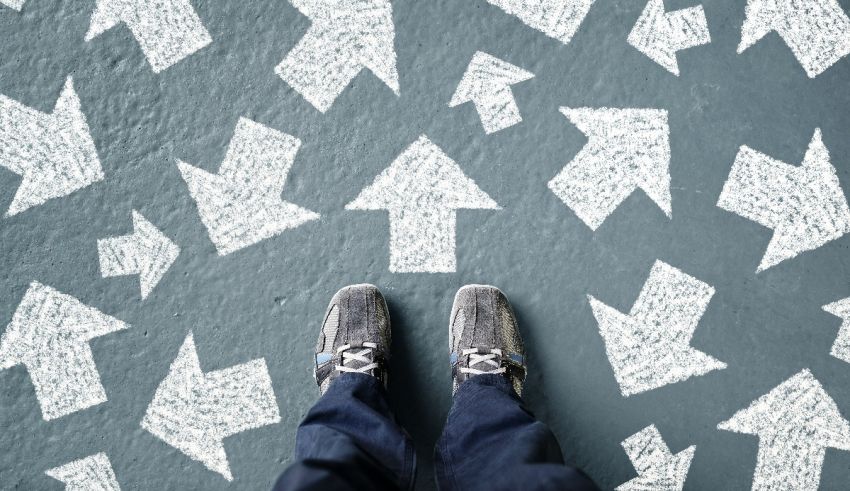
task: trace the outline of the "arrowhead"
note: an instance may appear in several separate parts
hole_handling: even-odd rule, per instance
[[[567,45],[579,28],[582,22],[588,13],[595,0],[486,0],[491,4],[500,8],[509,14],[517,17],[527,25]]]
[[[50,469],[45,472],[48,476],[65,484],[65,491],[119,491],[120,488],[109,460],[106,454],[102,452],[77,460],[55,468]]]
[[[92,14],[90,21],[90,26],[85,36],[85,42],[90,41],[101,34],[121,23],[120,6],[113,0],[97,0],[95,10]]]
[[[682,491],[696,447],[691,446],[673,456],[655,425],[651,425],[622,442],[623,447],[638,472],[639,476],[617,487],[617,491]]]
[[[742,37],[736,52],[740,54],[753,45],[770,32],[774,30],[777,16],[783,16],[782,12],[763,0],[749,0],[745,10],[745,18],[742,28]],[[774,6],[777,2],[772,0]]]
[[[140,264],[141,268],[140,277],[141,295],[145,299],[176,259],[180,252],[180,248],[138,212],[133,210],[132,214],[134,229],[134,238],[138,241],[140,250]]]
[[[835,316],[842,318],[843,320],[839,333],[831,349],[831,355],[850,364],[850,297],[837,301],[827,305],[823,306],[823,310]]]
[[[0,0],[0,4],[3,4],[15,10],[20,11],[22,8],[26,0]]]
[[[448,106],[453,107],[468,101],[483,100],[507,88],[511,85],[534,78],[534,74],[486,53],[479,51],[474,55],[463,76]]]
[[[665,12],[663,0],[650,0],[629,35],[628,42],[651,59],[675,75],[679,76],[679,70],[676,55],[678,51],[695,46],[710,43],[710,37],[704,12],[702,6],[693,7],[668,13]]]

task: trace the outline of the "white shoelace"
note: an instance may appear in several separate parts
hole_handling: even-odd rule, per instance
[[[502,353],[501,349],[491,349],[489,354],[480,354],[477,348],[463,349],[461,353],[464,356],[469,356],[469,360],[468,367],[460,367],[461,373],[476,375],[492,373],[494,374],[505,373],[506,367],[500,367],[499,362],[495,361],[495,357],[501,357]],[[471,366],[483,363],[495,368],[482,370],[474,368]]]
[[[348,343],[337,348],[337,353],[342,355],[342,363],[336,366],[336,370],[340,372],[368,373],[370,370],[378,368],[379,365],[371,359],[365,356],[377,348],[377,344],[369,342],[362,343],[363,349],[357,352],[349,352],[352,346]],[[345,365],[351,361],[357,361],[367,364],[358,368],[349,367]]]

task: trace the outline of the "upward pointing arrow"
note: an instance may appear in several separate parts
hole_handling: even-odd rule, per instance
[[[0,4],[3,4],[15,10],[20,11],[22,8],[26,0],[0,0]]]
[[[730,419],[718,425],[718,429],[759,436],[758,457],[752,487],[753,491],[782,489],[801,491],[809,490],[814,491],[818,489],[826,448],[833,448],[850,451],[850,423],[842,417],[836,404],[809,370],[805,369],[755,401],[747,408],[739,411]]]
[[[65,483],[65,491],[119,491],[120,488],[109,460],[106,454],[102,452],[77,460],[73,461],[58,467],[50,469],[45,472],[48,476]]]
[[[84,39],[89,41],[121,23],[126,23],[139,44],[154,73],[159,73],[211,43],[212,39],[202,23],[189,0],[150,1],[146,0],[97,0],[96,9],[92,16],[89,30]]]
[[[321,112],[326,112],[352,79],[364,68],[370,70],[398,96],[400,92],[394,45],[395,36],[390,0],[289,0],[297,9],[311,20],[312,24],[308,31],[277,67],[276,72],[308,101]]]
[[[696,447],[692,446],[674,455],[667,446],[655,425],[651,425],[638,432],[620,443],[638,472],[639,476],[617,487],[617,491],[682,491]]]
[[[448,106],[453,107],[469,101],[473,102],[480,117],[486,134],[490,134],[523,121],[510,87],[512,85],[533,78],[534,74],[478,50],[474,55],[463,76]]]
[[[710,43],[710,35],[702,5],[667,13],[665,12],[663,0],[650,0],[628,36],[628,42],[651,59],[675,75],[679,76],[679,69],[676,56],[677,52],[689,48]]]
[[[846,362],[850,363],[850,297],[823,306],[823,310],[831,314],[843,319],[843,321],[837,337],[831,349],[831,355]]]
[[[589,11],[595,0],[486,0],[491,4],[500,8],[510,15],[514,15],[527,25],[567,45],[577,31]]]
[[[69,76],[52,113],[46,114],[26,106],[5,96],[0,95],[0,165],[23,177],[6,215],[11,216],[43,203],[50,199],[65,196],[104,178],[99,159],[77,96],[74,90],[72,80]]]
[[[346,210],[388,210],[390,223],[390,272],[454,272],[456,268],[455,243],[456,209],[500,209],[499,205],[466,176],[458,165],[423,134],[401,154],[367,187],[351,202],[346,205]]]
[[[828,151],[822,141],[820,129],[816,129],[801,166],[793,166],[774,159],[745,145],[740,148],[716,206],[773,229],[773,236],[757,269],[760,272],[785,260],[795,257],[802,252],[813,250],[850,232],[850,209],[839,182],[835,169],[831,164]]]
[[[128,328],[126,324],[48,286],[32,282],[0,340],[0,369],[10,368],[20,364],[26,366],[34,385],[44,419],[51,420],[108,401],[88,343],[95,338]]]

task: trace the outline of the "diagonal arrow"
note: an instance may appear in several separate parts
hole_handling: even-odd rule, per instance
[[[776,31],[789,47],[810,78],[816,77],[850,52],[850,21],[837,0],[748,0],[742,31],[742,38],[737,50],[740,54],[772,31]]]
[[[831,349],[830,354],[834,357],[844,361],[850,363],[850,297],[823,306],[823,310],[835,316],[842,318],[843,321],[837,337]]]
[[[1,4],[5,5],[15,10],[20,11],[22,8],[26,0],[0,0],[0,4]]]
[[[146,0],[98,0],[85,40],[89,41],[121,23],[126,24],[139,44],[154,73],[159,73],[211,43],[212,39],[202,23],[189,0],[150,1]]]
[[[141,295],[142,299],[146,298],[172,264],[176,259],[180,251],[179,247],[163,234],[137,211],[133,210],[132,215],[134,230],[133,234],[103,239],[99,239],[97,245],[101,272],[103,277],[121,276],[135,274],[140,274]]]
[[[622,446],[633,464],[639,475],[635,478],[617,487],[616,491],[682,491],[696,447],[691,446],[674,455],[664,441],[660,433],[655,425],[650,425],[622,442]]]
[[[119,491],[120,488],[107,455],[102,452],[77,460],[73,461],[58,467],[50,469],[45,472],[48,476],[65,484],[65,491]]]
[[[702,5],[671,12],[665,12],[663,0],[650,0],[628,36],[628,42],[641,52],[676,76],[680,75],[676,54],[679,51],[693,47],[710,43],[710,34]]]
[[[126,324],[82,303],[73,297],[36,282],[32,282],[0,340],[0,369],[10,368],[20,364],[26,366],[34,385],[36,394],[45,420],[52,420],[107,401],[107,397],[94,361],[93,354],[88,343],[98,337],[129,328]]]
[[[612,212],[631,194],[638,188],[642,189],[664,212],[668,217],[672,215],[669,168],[670,160],[669,129],[666,111],[657,109],[568,108],[562,107],[561,112],[588,137],[588,142],[576,156],[549,183],[549,188],[593,230],[597,229]]]
[[[533,78],[534,74],[513,65],[483,52],[479,51],[474,55],[463,76],[448,106],[453,107],[469,101],[473,101],[487,135],[519,123],[522,119],[511,89],[510,85]]]
[[[745,145],[740,148],[716,206],[773,229],[773,236],[757,269],[760,272],[781,262],[794,257],[803,252],[813,250],[850,232],[850,209],[839,183],[835,168],[831,165],[828,151],[822,141],[820,129],[816,129],[801,166],[793,166],[774,159]]]
[[[63,197],[105,178],[84,115],[81,110],[80,101],[74,90],[72,80],[69,76],[52,113],[46,114],[26,106],[5,96],[0,95],[0,165],[21,176],[22,181],[6,214],[11,216],[43,203],[52,198]]]
[[[220,255],[225,255],[320,217],[318,214],[282,200],[280,196],[296,154],[301,143],[299,139],[247,119],[240,118],[218,174],[213,174],[178,160],[178,167],[199,210],[201,219]]]
[[[346,210],[388,210],[390,223],[390,272],[452,272],[456,271],[455,240],[456,214],[457,209],[501,209],[498,204],[479,188],[472,179],[466,176],[458,165],[423,134],[393,161],[391,165],[375,178],[374,182],[362,190],[354,200],[346,205]]]
[[[518,18],[527,25],[567,45],[579,28],[582,22],[588,13],[595,0],[486,0],[491,4]]]
[[[840,413],[836,404],[809,370],[805,369],[756,400],[747,408],[739,411],[730,419],[719,424],[718,429],[758,436],[759,442],[757,462],[752,487],[753,491],[770,490],[781,490],[814,491],[818,489],[826,448],[833,448],[850,451],[850,424]]]
[[[626,397],[654,389],[713,371],[726,368],[726,364],[690,346],[690,342],[701,318],[714,292],[713,287],[661,261],[656,261],[635,303],[628,314],[624,314],[588,295],[588,298],[605,344],[608,357],[622,393]]]
[[[398,96],[400,92],[394,44],[395,33],[392,16],[392,7],[389,0],[289,0],[298,10],[313,22],[309,30],[276,68],[276,73],[322,113],[327,111],[353,78],[363,69],[369,69]]]
[[[166,377],[159,386],[141,423],[141,427],[191,458],[200,462],[229,481],[233,479],[222,439],[248,430],[277,423],[281,420],[266,363],[262,358],[228,368],[206,373],[202,372],[192,333],[190,331]]]

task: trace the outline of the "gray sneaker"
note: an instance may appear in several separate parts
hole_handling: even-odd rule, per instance
[[[458,290],[454,300],[450,320],[450,341],[452,373],[454,382],[453,391],[465,380],[478,374],[501,374],[511,382],[517,394],[521,394],[526,371],[524,347],[511,306],[504,294],[497,287],[482,285],[467,285]]]
[[[375,377],[386,386],[387,376],[387,364],[391,340],[390,323],[386,304],[383,296],[375,285],[361,284],[344,287],[336,293],[329,304],[317,343],[315,361],[315,378],[322,394],[326,392],[331,382],[344,372],[364,373]]]

